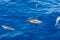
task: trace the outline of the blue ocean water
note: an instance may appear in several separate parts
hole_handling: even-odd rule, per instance
[[[56,20],[60,15],[60,0],[0,0],[0,40],[60,40],[60,27],[56,26],[55,27]],[[44,23],[40,24],[33,24],[27,21],[29,18],[36,18],[42,21]],[[2,25],[10,26],[11,27],[16,29],[14,30],[9,30],[2,28]]]

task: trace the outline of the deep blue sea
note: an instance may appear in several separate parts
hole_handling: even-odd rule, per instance
[[[60,25],[59,26],[54,24],[56,24],[57,17],[58,18],[60,15],[60,0],[0,0],[0,40],[60,40]],[[29,18],[35,18],[42,21],[44,23],[38,24],[31,23],[27,21]],[[6,25],[7,26],[16,29],[14,30],[4,29],[2,26],[2,25]],[[59,22],[57,23],[60,24]]]

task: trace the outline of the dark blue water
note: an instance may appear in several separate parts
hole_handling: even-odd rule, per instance
[[[36,0],[38,1],[34,0],[0,0],[0,40],[60,40],[60,29],[57,28],[57,26],[55,26],[56,20],[58,16],[59,18],[60,14],[60,1],[58,0]],[[36,18],[42,21],[44,23],[40,24],[33,24],[27,21],[29,18]],[[17,29],[15,30],[7,30],[6,28],[6,30],[1,27],[3,25],[10,26],[11,27]]]

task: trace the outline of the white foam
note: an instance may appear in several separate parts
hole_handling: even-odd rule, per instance
[[[60,19],[60,17],[58,17],[56,21],[55,27],[56,25],[60,25],[59,23]]]
[[[8,26],[2,25],[3,28],[9,30],[16,30],[13,28]]]

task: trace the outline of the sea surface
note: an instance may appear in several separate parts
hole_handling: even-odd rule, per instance
[[[55,26],[57,18],[60,16],[60,0],[0,0],[0,40],[60,40],[60,25],[56,25]],[[43,22],[44,23],[38,24],[31,23],[28,21],[26,21],[30,18],[35,18]],[[3,25],[7,25],[6,26],[16,29],[15,30],[5,29],[1,26]],[[60,19],[58,23],[59,24],[60,23]]]

